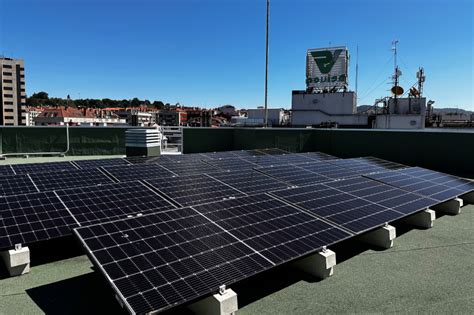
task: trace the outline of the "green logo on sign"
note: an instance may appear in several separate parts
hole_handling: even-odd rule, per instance
[[[331,51],[312,51],[311,54],[322,74],[328,74],[331,70],[338,58],[342,51],[342,49],[338,49],[334,51],[334,55]]]

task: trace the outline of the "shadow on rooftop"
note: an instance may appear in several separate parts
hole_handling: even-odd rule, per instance
[[[36,266],[79,256],[84,255],[84,252],[78,241],[71,235],[66,237],[35,243],[28,246],[30,250],[31,266]]]
[[[126,314],[126,311],[122,309],[118,303],[114,298],[112,291],[99,274],[94,272],[86,274],[26,290],[26,292],[42,311],[47,314]]]

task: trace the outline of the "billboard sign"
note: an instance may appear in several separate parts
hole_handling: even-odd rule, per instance
[[[346,47],[330,47],[332,48],[310,49],[307,51],[306,74],[306,84],[308,88],[313,88],[317,90],[347,87],[348,83],[347,75],[348,73],[348,65],[349,55]]]

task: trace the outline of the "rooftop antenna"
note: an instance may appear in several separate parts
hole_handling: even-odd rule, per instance
[[[397,63],[397,45],[399,41],[400,40],[393,40],[392,43],[392,50],[394,53],[394,74],[393,78],[394,82],[394,86],[392,89],[394,96],[395,113],[397,113],[397,98],[398,94],[403,94],[403,92],[400,93],[398,86],[398,78],[401,73],[398,68]]]
[[[423,96],[422,95],[423,89],[423,85],[425,81],[424,67],[420,67],[418,71],[416,77],[417,75],[418,83],[418,87],[419,97]]]
[[[264,127],[268,127],[268,110],[267,106],[268,94],[268,66],[269,44],[269,24],[270,4],[270,0],[267,0],[266,3],[266,55],[265,76],[265,84],[264,109],[265,113],[264,114]]]

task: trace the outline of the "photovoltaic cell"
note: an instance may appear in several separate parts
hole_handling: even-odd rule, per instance
[[[177,176],[163,167],[157,164],[135,164],[137,165],[116,166],[104,167],[104,170],[110,174],[118,180],[122,182],[129,181],[145,179],[150,178],[167,178]]]
[[[45,191],[69,188],[112,183],[113,181],[98,169],[82,169],[80,170],[75,170],[58,172],[44,173],[35,173],[29,175],[40,192],[41,191]]]
[[[40,241],[47,240],[71,234],[71,229],[78,226],[73,218],[61,202],[53,192],[39,192],[29,194],[0,197],[0,249],[11,249],[17,244],[28,244]]]
[[[421,168],[406,168],[406,169],[382,173],[366,175],[366,177],[391,185],[416,194],[434,199],[440,202],[446,201],[457,197],[466,193],[474,190],[474,185],[472,182],[459,178],[445,174],[440,173],[441,179],[430,180],[431,176],[438,176],[435,172],[427,170],[425,171]],[[421,171],[424,175],[420,175]]]
[[[302,153],[294,153],[293,155],[305,156],[306,157],[314,161],[323,161],[328,160],[337,159],[339,158],[322,152],[304,152]]]
[[[81,169],[84,169],[97,168],[105,166],[126,165],[130,164],[131,163],[122,158],[113,158],[109,159],[105,159],[83,160],[77,160],[73,162],[78,165]]]
[[[36,192],[38,191],[31,180],[28,175],[11,175],[9,176],[0,176],[0,196],[4,196],[20,194],[24,194],[32,192]]]
[[[275,155],[288,154],[291,152],[282,149],[276,148],[265,148],[267,149],[262,149],[252,150],[253,152],[256,151],[269,155]]]
[[[123,297],[130,312],[139,313],[158,312],[216,291],[222,285],[228,285],[270,268],[280,263],[297,258],[345,238],[351,235],[267,195],[258,195],[213,203],[189,208],[183,208],[139,217],[80,228],[75,230],[96,264],[112,283],[116,291]],[[250,244],[255,244],[260,249],[255,249]],[[243,239],[235,236],[240,235]]]
[[[293,165],[277,165],[279,166],[255,168],[256,170],[292,185],[296,185],[301,186],[314,184],[329,181],[333,180],[326,176],[317,174],[309,171],[301,167],[301,165],[297,166]]]
[[[75,231],[97,263],[98,267],[107,275],[115,288],[125,300],[125,304],[130,312],[140,314],[161,311],[206,294],[217,291],[220,285],[229,284],[262,271],[272,266],[272,263],[189,207],[171,211],[81,228]]]
[[[142,214],[161,211],[175,208],[172,204],[143,184],[137,181],[130,182],[110,184],[98,186],[80,187],[56,191],[58,195],[72,214],[81,225],[90,224],[117,219],[125,218],[130,215]]]
[[[0,175],[13,175],[15,174],[11,166],[12,165],[0,165]]]
[[[365,163],[379,167],[381,167],[387,170],[394,170],[399,169],[408,168],[408,166],[390,161],[370,156],[368,157],[361,157],[357,159]]]
[[[233,170],[250,170],[259,165],[252,163],[249,161],[234,157],[232,158],[222,158],[210,160],[209,160],[205,162],[213,166],[217,169],[228,170],[232,171]]]
[[[398,188],[391,186],[363,177],[358,177],[349,180],[326,183],[327,186],[341,190],[347,193],[370,201],[405,214],[412,214],[439,203],[440,202],[431,198],[426,198],[413,193],[408,192]]]
[[[206,160],[213,159],[230,159],[237,158],[241,155],[244,154],[248,154],[244,151],[236,150],[238,151],[225,151],[213,152],[201,153],[201,155],[209,159]]]
[[[324,222],[266,194],[260,194],[236,199],[194,206],[195,209],[267,258],[276,265],[285,262],[292,260],[320,249],[324,246],[330,245],[350,236],[348,233]]]
[[[243,193],[217,180],[205,175],[193,175],[189,176],[186,176],[168,179],[154,179],[146,180],[147,183],[156,188],[163,194],[182,206],[186,206],[200,204],[208,202],[243,196],[245,195]]]
[[[331,179],[331,180],[348,178],[353,177],[360,175],[360,172],[343,167],[334,164],[334,161],[341,161],[339,160],[327,160],[329,161],[316,162],[303,164],[299,165],[302,169]]]
[[[205,163],[201,161],[185,161],[178,163],[170,163],[170,162],[160,165],[162,166],[171,172],[180,176],[209,173],[220,172],[224,170]]]
[[[16,174],[28,174],[46,172],[54,172],[68,170],[72,170],[77,169],[72,163],[68,161],[62,162],[54,162],[38,163],[20,164],[16,164],[12,165],[13,168]]]
[[[270,193],[304,209],[326,220],[358,234],[383,225],[387,223],[428,208],[430,206],[438,203],[437,201],[419,196],[364,178],[359,177],[352,179],[344,180],[280,191]]]
[[[216,173],[208,175],[219,180],[249,195],[283,189],[291,187],[291,184],[287,184],[279,180],[275,179],[260,172],[253,170],[245,170],[237,171],[238,170],[228,172]]]
[[[161,156],[144,157],[140,156],[134,157],[128,157],[124,158],[128,163],[135,164],[159,164],[163,162],[164,161],[170,161],[170,159],[166,156],[161,155]]]

